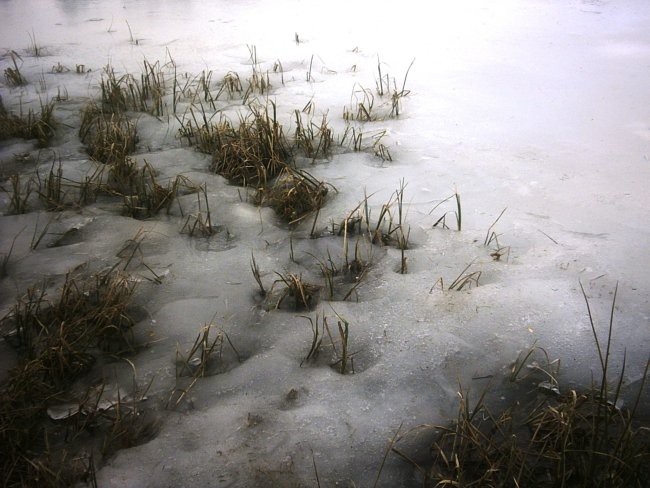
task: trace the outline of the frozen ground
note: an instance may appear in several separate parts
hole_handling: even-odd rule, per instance
[[[165,177],[181,173],[207,185],[214,221],[226,230],[211,239],[193,239],[179,233],[183,220],[178,211],[143,222],[123,217],[115,205],[98,204],[63,213],[43,242],[75,226],[80,230],[66,245],[28,250],[33,232],[50,218],[44,211],[0,218],[0,251],[5,252],[21,229],[6,278],[0,282],[0,295],[3,312],[29,286],[47,277],[54,279],[83,262],[111,264],[126,241],[144,229],[143,260],[163,278],[162,285],[142,284],[136,298],[146,312],[136,331],[151,346],[133,359],[140,383],[154,377],[150,401],[163,403],[174,385],[174,354],[191,346],[201,326],[213,320],[229,334],[243,361],[230,360],[224,373],[200,379],[180,412],[165,412],[160,434],[149,443],[117,453],[98,473],[100,486],[315,486],[312,451],[323,486],[373,486],[387,440],[402,423],[409,428],[425,422],[444,422],[453,411],[458,380],[477,389],[484,384],[471,378],[495,374],[500,379],[519,352],[537,341],[561,361],[565,381],[588,381],[597,361],[579,282],[583,282],[603,334],[616,281],[619,285],[613,347],[617,365],[627,350],[626,381],[638,385],[649,350],[650,70],[650,5],[647,1],[525,0],[434,2],[388,2],[212,1],[6,0],[0,3],[0,48],[18,52],[29,86],[0,89],[5,104],[15,112],[66,91],[70,100],[59,102],[54,115],[65,125],[52,148],[62,157],[65,172],[75,178],[93,169],[76,135],[82,103],[97,97],[101,70],[109,62],[118,73],[140,73],[143,60],[175,61],[179,74],[212,70],[215,85],[229,70],[248,77],[251,71],[250,46],[255,46],[260,69],[269,70],[278,59],[284,68],[284,86],[277,74],[271,74],[271,95],[289,132],[292,112],[314,99],[317,117],[326,112],[337,133],[344,131],[343,107],[350,104],[354,87],[375,88],[378,56],[384,72],[401,82],[412,59],[401,117],[364,124],[366,131],[385,129],[392,163],[366,153],[345,152],[309,167],[310,172],[338,188],[318,217],[321,227],[343,218],[363,197],[365,187],[377,209],[405,179],[412,248],[407,251],[409,274],[398,274],[399,253],[391,248],[363,248],[375,261],[356,302],[321,302],[315,312],[348,319],[357,374],[340,375],[325,363],[299,367],[311,341],[311,328],[299,312],[263,310],[258,304],[249,264],[252,251],[269,287],[278,271],[292,271],[319,278],[311,256],[341,255],[342,238],[308,239],[310,224],[290,231],[269,211],[241,201],[237,188],[208,172],[209,158],[181,145],[175,119],[138,114],[138,161],[147,160]],[[50,156],[24,141],[0,145],[2,179],[15,172],[33,173],[35,163],[19,163],[14,155],[27,153],[49,170]],[[451,201],[429,213],[440,200],[457,191],[462,197],[462,232],[431,227]],[[413,486],[417,477],[410,466],[389,456],[379,486]],[[447,285],[473,260],[471,271],[482,271],[479,286],[458,292],[430,289],[441,276]],[[495,262],[483,242],[489,226],[508,207],[494,229],[510,255]],[[130,368],[110,365],[98,374],[108,381],[128,381]],[[44,51],[39,58],[29,55],[30,35]],[[427,451],[424,437],[414,448],[415,458]],[[3,345],[3,371],[11,361],[10,351]],[[186,211],[196,204],[194,195],[182,199]],[[58,62],[71,72],[50,73]],[[2,68],[10,67],[8,54],[2,58]],[[290,238],[297,264],[290,261]],[[74,73],[81,63],[89,72]]]

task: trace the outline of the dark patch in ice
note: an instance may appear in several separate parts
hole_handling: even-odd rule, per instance
[[[280,410],[289,410],[301,407],[305,402],[305,398],[309,395],[309,390],[304,387],[294,387],[289,390],[283,397],[281,401]]]
[[[47,247],[59,247],[71,245],[79,243],[84,240],[82,230],[74,227],[64,232],[58,239],[50,243],[48,243]]]
[[[196,238],[195,245],[195,249],[199,251],[210,252],[223,252],[235,248],[236,246],[234,237],[225,226],[218,225],[213,227],[215,234],[209,237],[201,238]]]

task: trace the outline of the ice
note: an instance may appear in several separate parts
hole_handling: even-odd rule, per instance
[[[411,227],[407,274],[399,274],[400,252],[394,248],[364,245],[360,252],[374,263],[357,291],[358,301],[319,301],[315,311],[296,312],[265,306],[250,270],[251,252],[269,289],[281,272],[302,273],[305,280],[321,281],[318,259],[343,260],[342,238],[331,234],[310,240],[311,221],[289,231],[268,208],[259,208],[246,200],[246,193],[208,171],[211,158],[181,144],[175,117],[138,114],[137,161],[150,163],[162,181],[180,174],[206,186],[216,232],[212,238],[191,238],[179,232],[188,214],[198,211],[196,194],[185,195],[165,213],[141,222],[120,215],[119,205],[109,199],[58,214],[40,211],[34,195],[30,214],[0,217],[0,253],[6,253],[16,238],[6,277],[0,281],[0,308],[4,313],[28,287],[38,284],[54,291],[66,272],[85,263],[94,270],[112,266],[138,235],[143,241],[129,269],[140,281],[135,298],[142,316],[134,331],[144,350],[130,359],[134,367],[106,365],[100,374],[129,388],[133,371],[142,385],[152,381],[148,397],[163,421],[155,439],[107,459],[97,474],[100,487],[215,486],[316,486],[315,461],[322,486],[373,486],[388,441],[398,429],[445,422],[454,414],[459,383],[478,392],[492,375],[496,398],[517,354],[537,343],[560,360],[565,381],[588,384],[600,368],[579,282],[589,295],[601,341],[605,337],[614,286],[619,283],[612,350],[616,371],[626,351],[626,379],[638,385],[650,345],[649,114],[650,4],[642,0],[624,2],[507,0],[488,4],[475,0],[436,2],[301,2],[297,0],[198,1],[10,0],[0,3],[2,68],[10,66],[9,50],[18,52],[29,86],[0,89],[3,101],[9,110],[39,109],[39,101],[67,93],[54,112],[64,129],[52,148],[42,150],[22,140],[3,141],[0,148],[0,176],[50,170],[55,151],[71,179],[78,179],[93,169],[76,134],[81,106],[98,95],[99,76],[109,62],[119,74],[140,74],[143,60],[175,63],[180,77],[213,69],[215,82],[231,71],[250,76],[252,46],[264,71],[281,61],[284,83],[273,73],[271,96],[288,133],[294,129],[293,112],[313,100],[316,120],[326,112],[337,135],[344,131],[343,107],[354,103],[353,89],[375,89],[377,63],[400,83],[413,60],[400,117],[364,124],[367,131],[385,130],[391,162],[367,152],[342,151],[328,160],[303,160],[311,174],[335,186],[319,216],[319,229],[339,222],[368,195],[374,216],[404,180],[407,222]],[[212,323],[229,336],[238,353],[224,345],[223,366],[198,381],[177,411],[162,409],[176,385],[177,353],[186,354],[204,325]],[[302,364],[313,338],[308,319],[325,315],[337,335],[337,315],[347,321],[356,374],[339,375],[331,346],[324,347],[316,361]],[[377,486],[418,486],[414,467],[390,455]],[[449,231],[431,225],[444,213],[456,210],[453,199],[433,208],[456,191],[462,198],[462,231],[456,231],[453,214],[448,214]],[[469,264],[468,272],[480,271],[479,285],[452,292],[446,289]],[[498,261],[483,244],[489,228],[505,208],[493,229],[505,251]],[[411,447],[413,459],[425,461],[428,437],[424,432]],[[13,358],[4,342],[0,347],[2,379]],[[41,57],[29,55],[30,34],[43,49]],[[37,249],[29,249],[49,220],[51,226]],[[234,99],[225,112],[235,120],[241,101]],[[0,207],[6,212],[10,195],[2,193]],[[58,62],[70,72],[50,73]]]

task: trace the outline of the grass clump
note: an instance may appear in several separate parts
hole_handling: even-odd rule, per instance
[[[172,205],[180,194],[198,192],[202,189],[182,174],[168,179],[164,185],[158,180],[156,172],[152,166],[145,160],[143,165],[139,166],[136,160],[126,156],[125,159],[116,161],[109,166],[108,179],[105,185],[100,185],[100,189],[110,195],[121,197],[123,201],[123,214],[136,219],[146,219],[154,216],[163,210],[169,214]]]
[[[209,237],[214,234],[216,229],[212,222],[211,213],[207,193],[207,184],[205,184],[197,189],[197,212],[189,215],[188,216],[181,230],[181,233],[186,233],[191,237],[198,236],[205,237]]]
[[[616,294],[615,289],[606,346],[601,346],[586,295],[585,299],[601,367],[600,377],[590,388],[561,391],[556,371],[546,352],[538,347],[533,347],[512,368],[511,381],[520,381],[522,370],[532,370],[543,375],[537,385],[540,395],[529,389],[523,399],[518,397],[517,405],[495,414],[486,403],[487,389],[473,405],[468,393],[460,389],[457,418],[451,425],[433,427],[435,439],[431,448],[432,457],[430,467],[419,466],[406,454],[393,445],[392,450],[405,460],[415,465],[423,477],[425,487],[453,486],[478,487],[589,487],[614,488],[645,487],[650,473],[650,431],[638,418],[638,410],[650,362],[646,362],[641,383],[628,408],[622,398],[625,356],[618,381],[609,382],[610,350]],[[543,368],[533,359],[539,350],[545,355],[547,365]]]
[[[161,185],[156,178],[154,170],[146,161],[142,168],[136,171],[134,175],[128,180],[128,186],[122,187],[123,207],[123,213],[130,217],[138,219],[145,219],[154,216],[164,209],[168,213],[178,193],[180,186],[184,180],[181,176],[168,181],[165,186]]]
[[[327,316],[323,315],[322,320],[320,320],[320,315],[316,314],[315,320],[307,316],[303,316],[310,322],[312,333],[312,339],[309,351],[301,362],[301,366],[307,363],[312,363],[316,362],[324,346],[323,341],[326,334],[329,339],[330,345],[332,352],[332,360],[328,365],[341,374],[354,373],[354,357],[355,353],[350,352],[349,345],[349,322],[337,314],[337,328],[334,330],[339,333],[336,340],[336,333],[332,333]]]
[[[176,357],[176,371],[177,385],[171,393],[167,403],[167,408],[176,408],[186,399],[189,392],[196,384],[201,377],[212,375],[225,371],[226,367],[226,352],[224,346],[228,345],[237,362],[242,362],[239,353],[226,332],[214,323],[210,323],[203,326],[192,346],[186,354],[181,353],[177,346]],[[181,378],[186,378],[186,381],[181,381]]]
[[[290,153],[282,127],[277,121],[273,104],[273,115],[269,113],[268,107],[262,109],[252,105],[250,117],[241,119],[237,130],[228,124],[224,124],[218,136],[218,143],[213,152],[212,171],[223,176],[232,183],[242,186],[260,187],[276,176],[285,168],[290,157]]]
[[[282,306],[286,299],[291,299],[293,310],[311,310],[316,304],[320,295],[321,286],[307,282],[301,277],[303,276],[288,272],[284,274],[276,272],[279,279],[275,280],[267,296],[273,303],[271,308],[278,309]],[[280,289],[275,294],[277,285]],[[255,269],[252,274],[256,275]]]
[[[47,407],[65,400],[66,391],[73,381],[89,371],[101,352],[116,354],[134,349],[130,334],[133,321],[127,313],[134,287],[128,277],[116,271],[89,277],[68,275],[57,298],[50,300],[42,289],[31,288],[18,301],[0,322],[0,327],[5,339],[19,351],[19,361],[0,388],[0,470],[5,486],[31,486],[36,478],[40,486],[71,486],[89,473],[88,462],[82,463],[79,456],[68,457],[67,449],[57,443],[58,436],[50,436],[51,423],[45,422]]]
[[[33,110],[29,110],[26,116],[13,114],[7,111],[0,96],[0,140],[4,140],[12,138],[36,139],[40,147],[46,146],[54,136],[56,125],[53,115],[54,109],[54,102],[42,103],[40,113],[36,114]]]
[[[305,122],[303,122],[300,110],[295,110],[295,119],[296,127],[294,135],[294,146],[301,150],[307,158],[315,159],[330,157],[332,145],[334,139],[332,130],[329,126],[327,119],[327,115],[323,114],[320,125],[316,123],[310,118]],[[310,107],[314,105],[307,104]]]
[[[145,60],[142,73],[139,80],[131,74],[127,74],[117,77],[114,70],[111,66],[106,66],[100,83],[101,93],[101,106],[103,111],[109,113],[119,113],[132,110],[132,111],[147,112],[155,116],[163,116],[164,108],[163,98],[165,94],[165,79],[159,62],[152,64]]]
[[[137,133],[135,124],[122,114],[105,112],[97,104],[91,103],[82,110],[79,134],[81,140],[86,146],[90,159],[107,164],[123,162],[129,154],[135,152],[137,140]]]
[[[2,190],[10,195],[9,206],[6,214],[13,215],[28,213],[29,206],[28,204],[29,198],[32,192],[32,184],[33,182],[31,178],[24,184],[21,180],[21,176],[17,174],[13,174],[9,178],[8,182],[11,188],[10,191],[3,187]]]
[[[269,205],[282,220],[290,225],[296,225],[313,212],[318,210],[322,207],[328,192],[327,184],[317,180],[307,172],[286,167],[269,187],[258,190],[257,200],[261,203]]]
[[[371,266],[371,261],[363,258],[360,251],[360,242],[358,239],[355,245],[354,257],[350,259],[348,248],[344,249],[344,262],[337,265],[332,258],[328,251],[327,259],[318,259],[318,265],[325,281],[325,287],[327,291],[329,300],[338,300],[345,301],[354,296],[358,300],[358,295],[357,290],[361,285]],[[345,245],[349,243],[346,240]]]
[[[400,273],[405,274],[407,269],[405,251],[409,249],[410,227],[406,222],[407,210],[404,199],[406,184],[402,179],[399,187],[384,204],[382,204],[376,217],[373,216],[372,209],[369,202],[371,196],[366,195],[362,201],[338,224],[332,224],[332,232],[344,237],[344,246],[347,254],[347,241],[350,236],[356,234],[365,235],[371,243],[383,246],[391,246],[400,250],[401,256]]]
[[[241,117],[237,128],[227,119],[222,119],[216,124],[210,123],[204,113],[202,126],[196,120],[187,122],[181,130],[182,137],[186,137],[189,143],[195,146],[201,151],[212,155],[211,170],[237,185],[259,188],[278,175],[287,165],[291,157],[290,149],[281,125],[276,118],[275,105],[271,104],[272,109],[251,104],[249,115]]]
[[[5,80],[8,86],[13,87],[22,86],[27,84],[27,81],[24,77],[20,71],[17,60],[20,60],[22,65],[22,59],[15,51],[11,51],[10,56],[12,61],[13,67],[6,68],[4,72]]]
[[[63,171],[61,159],[54,152],[52,162],[49,170],[43,178],[37,169],[36,176],[37,190],[38,196],[45,209],[49,211],[60,211],[87,203],[94,199],[93,195],[96,191],[99,176],[97,173],[86,176],[83,181],[77,182],[68,179],[63,176]],[[76,194],[74,199],[69,196],[72,193]]]

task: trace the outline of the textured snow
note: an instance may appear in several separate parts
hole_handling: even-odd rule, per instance
[[[163,404],[174,385],[176,349],[189,349],[202,325],[213,320],[228,334],[243,361],[227,354],[222,372],[199,380],[181,412],[165,412],[160,434],[147,444],[119,452],[98,473],[100,487],[255,486],[315,486],[314,460],[323,486],[372,486],[387,442],[398,428],[444,422],[453,414],[459,382],[478,390],[484,383],[471,378],[496,374],[495,389],[519,352],[536,342],[561,360],[566,381],[589,381],[598,364],[579,281],[586,287],[600,331],[604,334],[614,287],[619,282],[613,350],[616,368],[627,351],[626,380],[637,384],[650,347],[650,195],[650,4],[645,1],[529,0],[412,2],[303,2],[296,0],[197,1],[9,0],[0,3],[0,49],[19,52],[30,86],[0,89],[4,102],[22,100],[23,110],[66,89],[71,99],[58,105],[55,114],[63,123],[76,127],[81,104],[97,96],[100,72],[108,62],[120,73],[139,73],[143,60],[175,60],[180,74],[213,70],[216,81],[229,71],[250,74],[249,46],[255,46],[260,65],[269,70],[277,59],[283,64],[285,85],[273,74],[271,95],[290,133],[292,111],[313,99],[318,113],[326,113],[338,132],[344,127],[341,115],[356,83],[374,90],[378,56],[385,71],[400,81],[415,57],[406,86],[411,92],[399,118],[371,123],[366,129],[386,129],[392,163],[365,153],[345,153],[310,166],[308,171],[337,187],[318,218],[321,225],[340,220],[368,193],[377,209],[405,179],[412,247],[408,252],[409,274],[398,274],[399,252],[390,248],[362,249],[375,260],[356,302],[320,302],[316,312],[349,320],[356,375],[339,375],[323,358],[317,364],[300,366],[312,340],[309,322],[290,310],[265,311],[259,304],[249,264],[252,251],[268,286],[277,278],[273,271],[293,271],[319,279],[313,256],[341,256],[341,238],[308,239],[310,223],[290,232],[269,211],[241,201],[237,188],[208,172],[209,158],[181,145],[173,119],[139,115],[138,161],[146,160],[165,178],[181,173],[207,185],[214,220],[223,230],[208,241],[179,234],[183,219],[175,205],[170,217],[162,215],[144,222],[122,217],[114,204],[100,202],[78,211],[64,211],[44,239],[50,244],[72,228],[64,245],[29,250],[35,226],[42,228],[50,217],[45,211],[0,218],[0,251],[5,252],[18,233],[8,277],[0,281],[0,308],[4,313],[20,293],[45,277],[56,283],[69,270],[83,263],[111,264],[126,241],[143,230],[142,258],[163,280],[159,286],[144,280],[135,298],[144,312],[135,333],[150,346],[132,360],[142,385],[153,379],[149,403]],[[92,169],[75,130],[69,130],[54,146],[73,180]],[[432,224],[452,202],[428,215],[437,202],[456,192],[463,198],[463,231],[432,229]],[[378,486],[416,486],[417,475],[410,465],[389,456]],[[4,177],[21,168],[14,155],[39,151],[23,141],[0,144],[0,171]],[[472,261],[471,270],[481,271],[480,286],[456,292],[431,289],[441,276],[447,285]],[[500,243],[511,248],[508,260],[494,261],[483,243],[487,230],[505,207],[506,211],[495,227]],[[131,367],[106,365],[102,376],[129,386]],[[424,434],[413,449],[414,460],[426,456],[427,438]],[[47,55],[28,56],[29,32]],[[13,354],[2,344],[2,376]],[[74,69],[61,75],[48,72],[58,62]],[[196,206],[196,196],[182,197],[185,212]],[[84,64],[90,73],[74,74],[76,64]],[[313,82],[305,80],[313,56]],[[47,83],[45,92],[37,86],[42,75]],[[42,158],[42,170],[48,169],[52,159]],[[290,237],[297,263],[290,262]],[[138,44],[130,43],[127,22]],[[8,195],[2,194],[0,204],[6,210]]]

